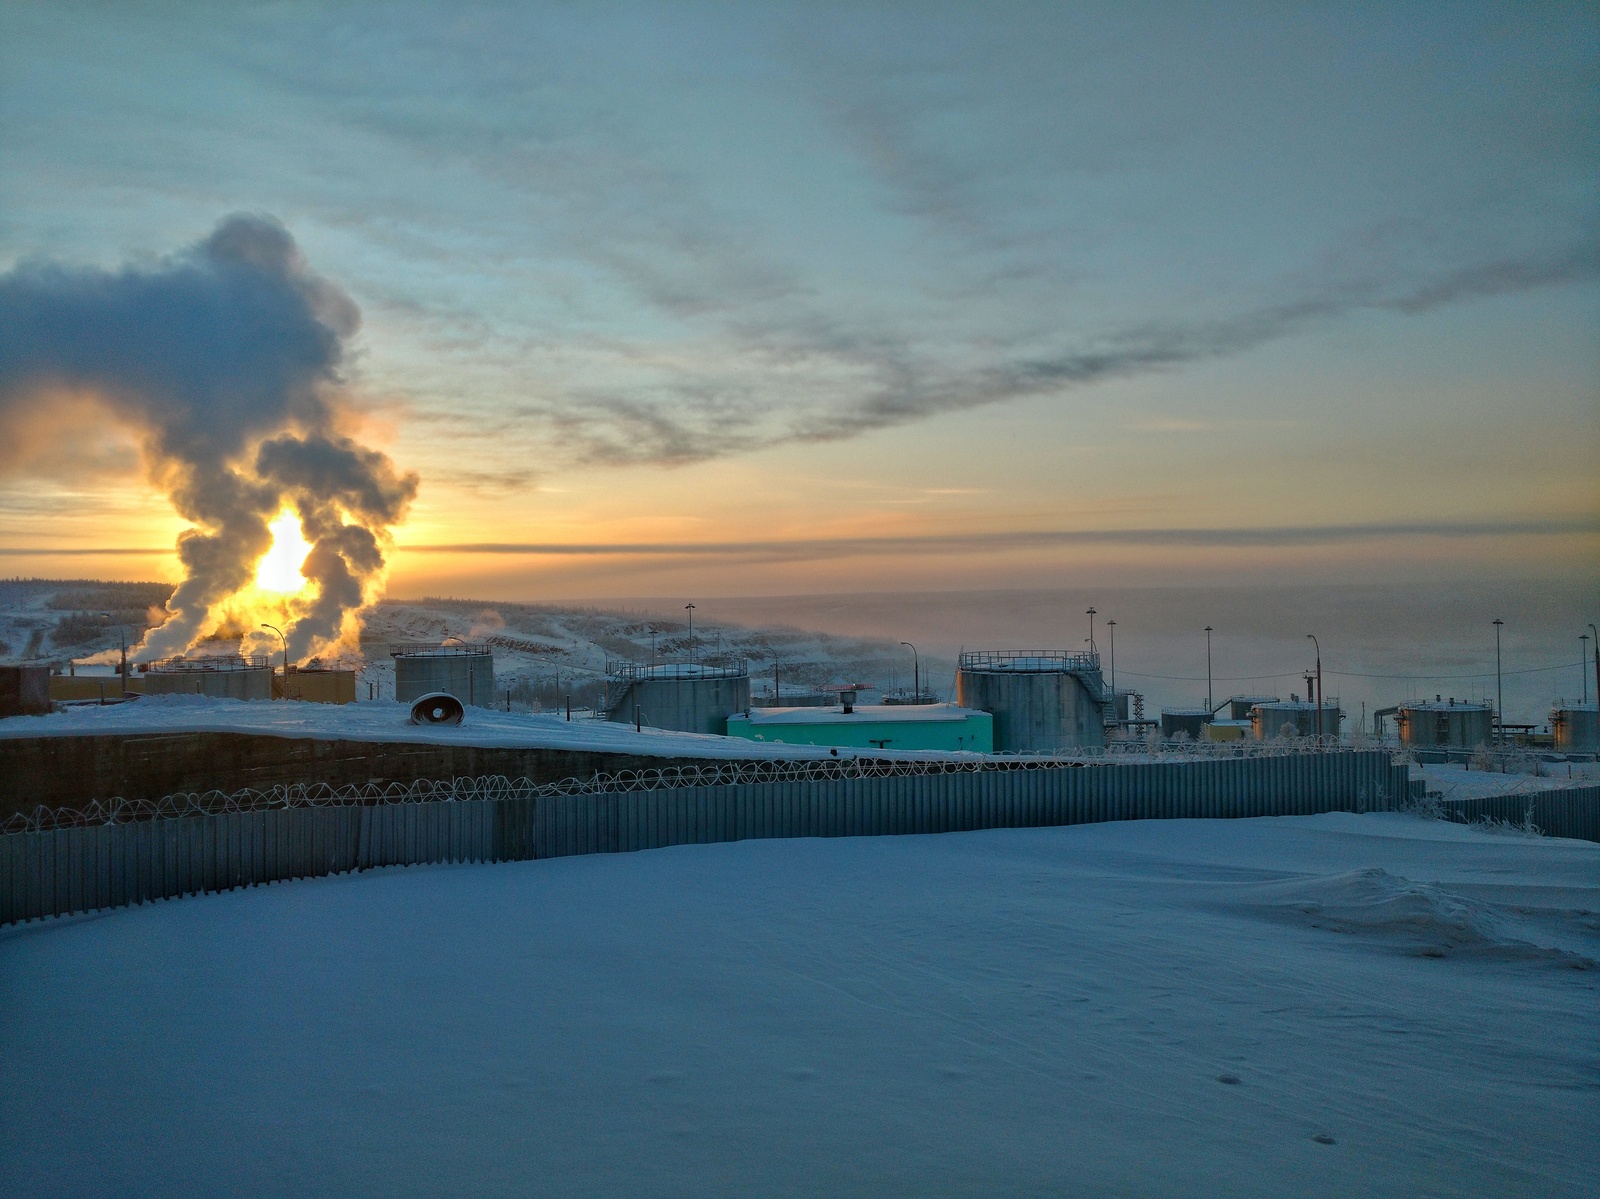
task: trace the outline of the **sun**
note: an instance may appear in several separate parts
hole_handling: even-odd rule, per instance
[[[298,518],[291,510],[284,510],[269,526],[274,538],[272,546],[258,563],[255,584],[259,590],[278,593],[292,593],[300,591],[307,581],[300,569],[313,546],[303,538]]]

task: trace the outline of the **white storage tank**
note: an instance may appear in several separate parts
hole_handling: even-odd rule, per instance
[[[1263,740],[1277,739],[1283,735],[1285,728],[1290,728],[1296,737],[1312,737],[1317,735],[1320,720],[1321,736],[1336,738],[1340,735],[1340,726],[1343,716],[1337,697],[1324,700],[1321,706],[1316,703],[1292,697],[1288,700],[1257,704],[1252,708],[1250,716],[1256,738]]]
[[[273,699],[274,673],[269,656],[218,655],[192,658],[177,657],[139,665],[145,695],[187,694],[252,701]]]
[[[750,682],[747,665],[743,661],[733,664],[670,663],[652,666],[629,663],[608,663],[606,706],[607,720],[659,729],[725,735],[729,716],[751,709]]]
[[[437,645],[404,645],[391,650],[395,668],[395,698],[401,703],[413,703],[424,695],[446,692],[466,704],[482,707],[494,707],[496,688],[493,652],[487,645],[470,643],[448,644]]]
[[[957,678],[957,702],[961,707],[992,713],[995,752],[1048,752],[1105,745],[1105,709],[1113,701],[1103,682],[1097,654],[1048,650],[1044,651],[971,651],[960,654]]]
[[[1399,704],[1395,717],[1401,744],[1410,747],[1427,747],[1432,746],[1472,748],[1489,743],[1493,737],[1494,713],[1490,703],[1459,701],[1452,697],[1447,700],[1436,697],[1436,701],[1416,701]]]
[[[1213,720],[1213,712],[1205,706],[1192,706],[1188,707],[1163,708],[1160,719],[1161,735],[1164,740],[1173,740],[1181,734],[1189,740],[1196,741],[1205,738],[1207,727]]]
[[[1600,704],[1588,703],[1558,706],[1551,711],[1550,720],[1554,748],[1560,752],[1600,752]]]

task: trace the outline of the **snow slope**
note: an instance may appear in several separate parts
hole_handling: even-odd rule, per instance
[[[1269,820],[1144,822],[924,837],[751,842],[504,865],[394,869],[177,901],[0,933],[0,1193],[36,1195],[1494,1195],[1593,1195],[1600,1121],[1600,970],[1600,845],[1504,836],[1398,814]]]

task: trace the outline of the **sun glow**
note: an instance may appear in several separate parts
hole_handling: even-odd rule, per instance
[[[300,569],[313,546],[303,538],[298,518],[292,511],[284,510],[269,526],[273,536],[273,545],[258,563],[255,584],[260,591],[285,594],[299,592],[307,582]]]

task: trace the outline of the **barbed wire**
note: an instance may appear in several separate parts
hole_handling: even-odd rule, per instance
[[[0,835],[49,831],[55,829],[279,809],[540,798],[737,784],[812,782],[866,778],[910,777],[1110,765],[1135,761],[1183,761],[1275,757],[1384,749],[1305,737],[1297,741],[1208,743],[1153,749],[1148,744],[1132,742],[1067,751],[906,760],[869,757],[741,760],[599,774],[544,783],[498,775],[335,786],[327,783],[284,784],[231,791],[178,792],[153,800],[145,798],[96,800],[80,807],[37,807],[31,814],[19,812],[0,823]]]

